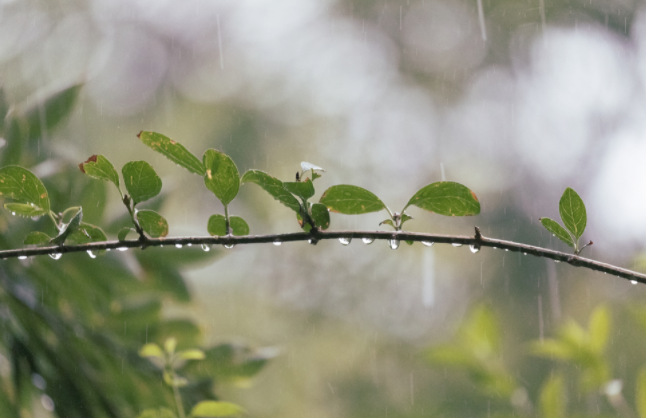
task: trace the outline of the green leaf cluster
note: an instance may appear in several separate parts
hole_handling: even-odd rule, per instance
[[[574,248],[575,254],[579,254],[584,247],[580,247],[579,240],[585,229],[587,221],[587,217],[585,205],[580,197],[573,189],[568,187],[564,192],[559,202],[559,213],[565,227],[561,226],[558,222],[550,218],[540,218],[540,221],[547,230],[569,246]],[[586,246],[592,244],[591,240]]]

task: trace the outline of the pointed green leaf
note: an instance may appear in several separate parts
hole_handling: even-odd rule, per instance
[[[400,226],[403,226],[405,222],[406,222],[413,219],[412,217],[404,213],[401,215]]]
[[[37,245],[46,244],[50,242],[51,238],[46,234],[42,232],[38,231],[33,231],[28,234],[24,239],[23,243],[27,245]]]
[[[112,182],[119,189],[120,181],[117,171],[108,159],[102,155],[93,155],[84,162],[79,164],[79,170],[93,178],[99,179]]]
[[[284,182],[283,187],[289,192],[299,197],[305,201],[312,197],[315,192],[311,178],[307,180],[299,182]]]
[[[162,184],[161,180],[156,173],[150,164],[144,161],[133,161],[125,164],[122,169],[122,173],[125,185],[127,190],[135,204],[148,200],[158,195],[161,190]]]
[[[242,184],[251,182],[258,185],[280,202],[297,213],[300,211],[300,204],[296,198],[283,187],[283,182],[273,177],[266,173],[259,170],[248,170],[243,176],[241,180]]]
[[[391,219],[387,219],[379,223],[380,227],[383,224],[389,225],[394,228],[396,227]]]
[[[138,210],[136,213],[136,217],[139,224],[146,233],[152,238],[164,237],[168,235],[169,227],[166,219],[153,210]]]
[[[235,404],[229,402],[215,401],[201,401],[192,409],[191,414],[194,417],[200,417],[211,418],[235,416],[245,413],[245,410],[241,407]]]
[[[607,307],[602,305],[596,308],[591,315],[589,322],[590,346],[593,352],[599,354],[603,353],[607,343],[611,325],[610,313]]]
[[[430,184],[420,189],[409,201],[406,206],[415,205],[425,210],[448,216],[470,216],[480,214],[480,204],[475,194],[465,186],[461,184],[453,182],[442,181]]]
[[[238,170],[235,164],[230,157],[225,154],[213,149],[208,149],[203,156],[203,161],[206,171],[204,178],[205,185],[209,190],[213,192],[216,196],[224,205],[228,205],[236,196],[238,192],[240,184],[240,178]]]
[[[580,238],[584,231],[586,226],[587,220],[585,205],[579,195],[572,189],[568,187],[563,194],[559,203],[559,212],[565,226],[572,234],[577,241]]]
[[[63,245],[65,241],[70,235],[78,230],[80,226],[83,214],[81,209],[79,210],[69,223],[63,224],[57,236],[51,240],[51,243],[59,245]]]
[[[541,416],[547,418],[562,418],[566,416],[566,404],[565,393],[566,389],[563,377],[558,374],[551,376],[543,386],[540,395],[540,404]]]
[[[413,245],[414,243],[414,241],[406,240],[405,242],[409,245]]]
[[[130,232],[136,232],[135,228],[125,227],[120,230],[119,231],[117,237],[119,242],[120,241],[125,241],[127,236]]]
[[[636,387],[636,397],[635,395],[636,403],[636,408],[640,418],[646,418],[646,367],[643,367],[640,371],[637,378]]]
[[[164,353],[160,347],[156,344],[152,343],[149,343],[145,345],[140,349],[139,354],[142,357],[155,357],[160,359],[164,359]]]
[[[32,173],[27,169],[17,166],[8,166],[0,169],[0,195],[11,198],[17,202],[32,205],[37,212],[29,216],[36,216],[48,213],[50,209],[50,204],[48,194],[42,182]]]
[[[574,247],[574,242],[571,236],[568,231],[564,228],[557,222],[549,218],[540,218],[539,220],[546,229],[561,240],[571,247]]]
[[[249,235],[250,230],[248,225],[244,219],[240,217],[236,216],[230,216],[230,225],[234,236],[244,236]]]
[[[184,360],[201,360],[205,358],[205,355],[203,351],[198,349],[188,349],[178,352],[177,355],[178,357]]]
[[[177,418],[173,411],[167,408],[161,408],[159,409],[147,409],[140,413],[137,418]]]
[[[348,185],[338,185],[328,188],[321,197],[320,202],[330,209],[330,211],[345,214],[361,214],[379,211],[386,208],[385,204],[375,195],[371,192],[358,186]]]
[[[7,203],[3,206],[15,216],[16,215],[24,217],[31,217],[40,216],[44,214],[42,210],[30,204],[20,203]]]
[[[324,230],[328,229],[330,225],[330,217],[328,209],[326,206],[320,203],[314,203],[311,208],[311,216],[314,221],[318,229]]]
[[[217,214],[211,216],[208,221],[207,228],[208,233],[212,236],[227,236],[226,225],[226,220],[224,216],[225,215]]]
[[[172,161],[193,173],[202,176],[206,175],[206,170],[204,164],[195,156],[191,153],[183,146],[177,142],[159,133],[142,131],[138,134],[138,138],[146,145],[152,149],[162,154]]]

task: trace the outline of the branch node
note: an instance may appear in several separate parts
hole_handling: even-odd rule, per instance
[[[481,241],[483,237],[482,236],[480,229],[478,226],[475,226],[475,234],[474,238],[478,241]]]

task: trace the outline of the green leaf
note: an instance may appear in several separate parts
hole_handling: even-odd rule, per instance
[[[394,228],[396,227],[391,219],[387,219],[381,222],[380,222],[379,226],[381,226],[383,224],[389,225]]]
[[[203,161],[206,171],[204,178],[205,185],[224,205],[228,205],[237,195],[240,185],[240,178],[238,170],[235,164],[230,157],[225,154],[213,149],[208,149],[203,156]]]
[[[42,232],[38,231],[32,231],[25,237],[23,243],[27,245],[37,245],[46,244],[50,242],[51,238],[46,234]]]
[[[414,243],[414,241],[408,240],[404,241],[409,245],[413,245]]]
[[[92,242],[100,242],[107,241],[107,237],[104,232],[100,227],[93,225],[87,223],[81,222],[79,228],[68,236],[68,240],[76,244],[82,244]],[[101,250],[100,253],[101,253],[105,250]]]
[[[586,226],[587,220],[585,205],[579,195],[572,189],[568,187],[563,194],[559,203],[559,212],[565,226],[572,234],[577,241],[580,238],[584,231]]]
[[[409,201],[406,206],[415,205],[425,210],[448,216],[470,216],[480,214],[480,204],[476,196],[470,189],[459,183],[443,181],[430,184],[420,189]]]
[[[167,237],[169,231],[169,227],[166,219],[153,210],[138,210],[136,213],[136,217],[138,222],[141,227],[151,238]]]
[[[220,401],[201,401],[192,409],[191,414],[194,417],[226,417],[239,415],[245,412],[243,408],[233,403]]]
[[[164,342],[164,351],[169,354],[173,354],[177,346],[177,339],[174,337],[169,337],[171,338],[167,338]]]
[[[3,206],[13,214],[11,215],[16,215],[24,217],[31,217],[40,216],[44,214],[41,209],[35,207],[30,204],[18,203],[7,203]]]
[[[273,177],[266,173],[259,170],[248,170],[243,176],[241,180],[242,184],[250,182],[258,185],[280,202],[297,213],[300,213],[300,204],[296,198],[283,187],[283,182],[274,177]]]
[[[311,178],[305,181],[299,182],[284,182],[283,187],[289,192],[299,197],[304,201],[308,200],[310,198],[314,195],[315,191]]]
[[[135,228],[125,227],[119,231],[117,237],[119,242],[120,241],[125,241],[127,236],[130,232],[136,232]]]
[[[590,343],[590,347],[593,352],[598,354],[602,354],[605,348],[607,343],[611,325],[610,313],[607,307],[602,305],[596,308],[591,315],[589,322]]]
[[[540,218],[539,220],[546,229],[561,240],[571,247],[574,247],[574,242],[571,236],[568,231],[564,228],[557,222],[549,218]]]
[[[161,408],[159,409],[147,409],[140,413],[137,418],[177,418],[173,411],[167,408]]]
[[[201,360],[205,358],[205,354],[202,350],[196,349],[188,349],[178,352],[177,355],[178,357],[184,360]]]
[[[565,417],[566,411],[566,406],[565,393],[566,389],[563,377],[558,374],[550,377],[541,389],[539,405],[540,403],[541,416],[545,418],[560,418]]]
[[[302,216],[302,213],[297,212],[296,215],[296,217],[300,227],[302,228],[304,232],[310,232],[312,228],[312,224],[311,226],[310,223],[305,223]]]
[[[320,199],[320,203],[324,204],[330,211],[345,214],[361,214],[379,211],[386,208],[385,204],[375,195],[371,192],[358,186],[348,185],[337,185],[329,188],[324,192]]]
[[[160,346],[158,345],[153,343],[149,343],[145,345],[140,349],[139,354],[142,357],[155,357],[160,359],[164,359],[164,353]]]
[[[109,160],[102,155],[93,155],[84,162],[78,165],[81,171],[93,178],[112,182],[118,189],[120,185],[120,182],[118,174],[116,170]]]
[[[125,185],[127,190],[135,204],[148,200],[158,195],[161,190],[162,184],[161,180],[157,175],[151,165],[144,161],[133,161],[125,164],[122,170]]]
[[[17,166],[8,166],[0,169],[0,195],[11,198],[17,202],[26,204],[33,205],[36,212],[29,216],[36,216],[48,213],[50,209],[50,203],[47,190],[41,181],[32,173],[27,169]]]
[[[207,230],[211,236],[227,236],[226,225],[226,220],[224,216],[219,214],[210,216],[207,226]],[[233,235],[239,236],[249,235],[249,227],[242,217],[232,216],[229,219]]]
[[[311,208],[311,216],[314,221],[318,229],[324,230],[328,229],[330,225],[330,217],[328,209],[326,206],[320,203],[314,203]]]
[[[159,133],[142,131],[137,136],[143,143],[152,149],[162,154],[172,161],[193,173],[202,176],[206,175],[206,170],[204,164],[195,156],[191,153],[183,146],[177,142]]]
[[[79,210],[69,223],[63,224],[59,231],[59,233],[56,237],[51,240],[52,243],[59,245],[63,245],[65,241],[70,235],[78,230],[80,226],[83,214],[82,215],[82,210]]]
[[[637,378],[636,387],[636,408],[640,418],[646,418],[646,367],[643,367],[640,371]]]
[[[400,222],[400,226],[403,226],[405,222],[406,222],[413,219],[412,217],[404,213],[401,216]]]

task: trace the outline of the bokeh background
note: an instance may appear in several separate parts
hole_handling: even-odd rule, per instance
[[[0,81],[11,103],[20,103],[73,84],[85,83],[73,112],[57,131],[43,133],[38,148],[47,158],[30,168],[43,179],[86,160],[91,154],[104,154],[118,167],[135,158],[150,162],[163,179],[164,202],[160,211],[170,222],[170,235],[205,235],[208,216],[224,210],[200,179],[146,148],[135,136],[141,129],[163,133],[199,156],[209,147],[229,153],[242,173],[254,167],[287,181],[306,160],[328,170],[316,183],[317,196],[333,184],[355,184],[375,192],[392,210],[399,210],[421,186],[444,179],[464,183],[479,196],[483,212],[474,218],[450,219],[411,208],[410,230],[470,235],[480,225],[483,235],[565,250],[537,221],[542,215],[558,219],[558,201],[565,187],[573,187],[588,205],[588,227],[582,239],[595,241],[584,255],[637,270],[644,241],[646,126],[646,5],[637,0],[362,0],[155,0],[0,0]],[[218,260],[184,272],[192,297],[191,303],[166,302],[163,311],[167,317],[191,317],[201,325],[206,346],[227,340],[277,348],[280,353],[251,384],[222,386],[219,395],[247,407],[250,417],[487,416],[492,406],[470,393],[475,388],[461,372],[430,365],[424,358],[425,349],[451,340],[457,327],[476,304],[490,306],[501,322],[504,359],[515,378],[526,384],[532,399],[549,365],[527,356],[526,342],[555,334],[559,323],[569,317],[584,324],[593,308],[602,302],[616,308],[612,334],[627,344],[610,344],[618,362],[611,375],[632,390],[633,366],[641,361],[632,345],[643,343],[643,334],[621,311],[622,306],[641,303],[646,295],[642,286],[632,286],[628,281],[527,256],[488,249],[473,255],[467,247],[404,245],[394,252],[383,242],[345,246],[327,240],[314,246],[303,243],[243,246],[221,251]],[[291,212],[254,185],[245,185],[231,207],[231,213],[246,218],[254,235],[300,230]],[[376,230],[385,213],[354,217],[332,214],[331,228]],[[104,223],[124,215],[117,192],[108,188]],[[137,259],[128,264],[137,272]]]

